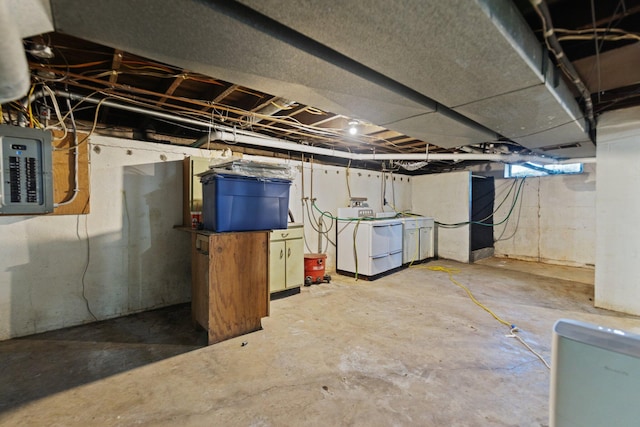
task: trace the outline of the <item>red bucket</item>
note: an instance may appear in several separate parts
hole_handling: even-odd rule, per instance
[[[305,284],[320,283],[331,280],[325,274],[325,270],[326,254],[304,254],[304,266]]]

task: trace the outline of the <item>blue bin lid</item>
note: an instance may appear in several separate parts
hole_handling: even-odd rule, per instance
[[[291,180],[279,178],[274,178],[260,177],[230,173],[209,172],[211,173],[200,174],[200,182],[204,184],[212,181],[218,179],[248,180],[265,182],[282,183],[291,184]]]

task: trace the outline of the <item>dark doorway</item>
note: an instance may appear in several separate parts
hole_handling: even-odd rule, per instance
[[[480,258],[473,256],[473,252],[488,248],[493,248],[493,216],[495,192],[493,177],[480,177],[472,176],[472,184],[471,219],[473,222],[471,226],[471,243],[472,261]],[[486,251],[488,255],[480,257],[491,256],[493,251]],[[487,224],[482,225],[478,223]]]

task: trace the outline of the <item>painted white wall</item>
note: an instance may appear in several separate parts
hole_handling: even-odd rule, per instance
[[[412,212],[432,217],[437,221],[443,223],[450,223],[468,222],[470,218],[470,208],[471,174],[467,171],[417,176],[413,178],[412,197]],[[448,229],[436,226],[436,255],[440,257],[467,263],[470,261],[470,227],[466,225],[461,227]]]
[[[71,326],[93,321],[86,304],[98,319],[110,318],[190,300],[190,235],[173,227],[182,224],[182,159],[186,156],[205,157],[218,154],[202,150],[97,136],[91,138],[90,150],[91,156],[91,213],[87,215],[53,216],[0,216],[0,340]],[[338,207],[347,206],[349,201],[345,168],[314,164],[313,169],[313,195],[319,208],[335,215]],[[383,173],[349,169],[349,182],[352,195],[367,197],[374,210],[380,211]],[[296,221],[305,223],[305,235],[310,249],[304,252],[317,252],[318,234],[314,230],[302,202],[302,173],[298,173],[292,184],[290,195],[290,207]],[[411,184],[407,176],[385,174],[387,200],[401,210],[409,210],[411,198]],[[311,166],[309,162],[245,156],[255,160],[284,162],[304,172],[304,197],[311,197]],[[327,248],[329,270],[335,269],[335,248],[324,240],[323,248]],[[335,242],[335,233],[332,229],[329,236]]]
[[[246,155],[242,158],[266,162],[287,164],[296,170],[289,194],[289,208],[296,223],[303,223],[305,240],[304,253],[319,253],[318,243],[320,239],[320,252],[327,254],[326,271],[335,271],[336,264],[335,257],[336,228],[332,217],[337,217],[337,208],[349,206],[350,197],[365,197],[369,206],[376,212],[397,210],[397,212],[409,211],[411,206],[412,176],[393,173],[385,173],[361,169],[319,164],[311,161],[306,156],[304,162],[298,157],[290,160]],[[329,226],[328,238],[324,235],[320,238],[318,223],[322,217],[322,230],[326,232]],[[311,199],[315,200],[316,209],[311,203]],[[383,194],[387,203],[383,207]],[[322,216],[321,211],[328,215]]]
[[[199,150],[95,136],[91,139],[91,213],[87,215],[53,216],[0,216],[0,245],[2,252],[0,259],[0,340],[93,321],[82,294],[87,298],[90,309],[99,320],[162,306],[189,301],[190,295],[189,235],[172,228],[182,222],[182,160],[185,154],[201,154]]]
[[[584,174],[527,178],[511,215],[505,223],[494,228],[495,256],[573,266],[594,266],[596,229],[595,225],[596,181],[596,166],[592,164],[584,164]],[[496,212],[493,223],[497,223],[506,218],[513,203],[517,188],[507,196],[508,190],[513,183],[513,179],[495,179],[496,207],[506,198],[505,202]]]
[[[640,229],[638,223],[640,216],[640,200],[634,192],[640,185],[640,169],[637,164],[640,153],[640,107],[604,113],[599,119],[597,152],[598,170],[597,203],[597,228],[595,298],[595,306],[636,315],[640,315]]]
[[[315,164],[306,161],[303,166],[304,180],[304,198],[316,198],[316,205],[320,210],[329,212],[332,216],[337,216],[337,208],[342,207],[349,207],[349,188],[352,197],[366,197],[368,205],[376,212],[393,210],[392,205],[399,212],[411,210],[411,182],[415,178],[405,175],[377,172],[367,170]],[[304,218],[305,248],[305,253],[313,253],[318,252],[318,232],[313,229],[318,227],[308,214],[314,215],[318,219],[320,215],[318,211],[312,208],[310,201],[305,203],[304,208],[302,202],[303,195],[302,186],[303,174],[299,174],[293,183],[290,198],[290,207],[297,222]],[[327,254],[327,269],[331,271],[335,270],[335,247],[323,237],[322,242],[322,248]],[[332,241],[336,241],[335,224],[328,235]],[[383,210],[383,191],[387,202]],[[325,229],[330,220],[325,217]],[[347,186],[347,171],[349,184]]]

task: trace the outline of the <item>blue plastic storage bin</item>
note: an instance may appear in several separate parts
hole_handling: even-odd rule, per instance
[[[258,178],[227,174],[208,174],[201,178],[203,189],[203,225],[205,229],[219,232],[282,229],[286,229],[288,216],[289,196],[291,181],[282,179]]]

